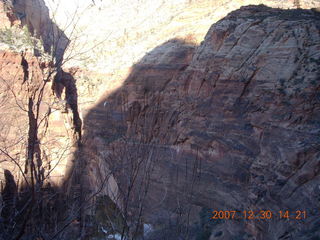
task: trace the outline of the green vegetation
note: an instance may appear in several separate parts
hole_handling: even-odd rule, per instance
[[[35,55],[40,55],[40,56],[44,55],[44,51],[42,41],[32,36],[26,26],[21,29],[19,28],[12,28],[0,29],[0,43],[4,43],[6,45],[11,49],[18,52],[25,50],[33,50]]]

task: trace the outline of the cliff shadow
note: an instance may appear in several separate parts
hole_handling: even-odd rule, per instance
[[[162,165],[167,163],[159,160],[165,155],[166,161],[169,153],[170,159],[177,154],[173,146],[177,136],[173,133],[172,128],[176,123],[178,116],[177,110],[180,106],[180,99],[176,88],[179,83],[179,76],[188,66],[192,59],[196,47],[191,36],[189,39],[172,39],[155,48],[149,52],[137,63],[131,68],[131,72],[120,87],[107,97],[100,100],[98,104],[88,112],[83,121],[84,132],[81,145],[76,153],[74,170],[69,173],[71,177],[66,186],[71,193],[74,189],[71,185],[82,186],[82,194],[90,196],[89,192],[97,193],[92,200],[98,202],[100,207],[91,209],[87,214],[89,219],[100,219],[93,230],[87,234],[105,235],[101,227],[108,230],[109,234],[114,233],[129,235],[133,239],[141,238],[146,218],[157,218],[152,213],[155,208],[164,215],[155,221],[172,221],[167,215],[172,211],[178,211],[176,204],[172,204],[171,209],[167,211],[160,211],[158,207],[175,201],[174,197],[168,197],[170,193],[162,196],[161,191],[167,188],[168,173],[159,174]],[[112,229],[107,213],[119,224]],[[111,201],[115,206],[113,213],[107,204],[102,204],[101,199],[106,203]],[[154,181],[163,188],[154,188]],[[189,160],[194,163],[194,156],[188,156]]]
[[[125,233],[134,239],[140,239],[151,225],[154,232],[146,239],[209,239],[215,226],[217,238],[223,234],[225,238],[231,238],[237,235],[249,236],[250,229],[245,233],[246,221],[227,223],[222,219],[210,221],[213,209],[221,209],[230,210],[231,206],[250,206],[258,203],[271,208],[271,204],[276,202],[283,207],[285,200],[280,195],[270,196],[278,191],[277,187],[268,195],[268,189],[258,188],[249,169],[260,156],[260,138],[246,112],[255,102],[246,95],[234,93],[242,90],[246,91],[251,78],[249,74],[258,70],[244,64],[246,69],[237,68],[237,59],[226,58],[224,64],[218,61],[223,57],[203,52],[194,55],[195,45],[184,40],[174,39],[154,49],[133,66],[130,74],[121,87],[100,102],[90,110],[84,119],[84,133],[82,145],[75,158],[79,167],[75,167],[87,173],[77,184],[90,183],[82,188],[83,193],[99,192],[94,198],[101,204],[99,209],[93,209],[89,215],[94,216],[102,212],[118,216],[117,221],[120,227],[109,233]],[[241,17],[259,24],[268,17],[275,17],[284,22],[299,21],[307,18],[319,21],[318,14],[304,9],[287,10],[272,9],[262,5],[245,7],[228,15],[229,20],[236,20],[241,10]],[[226,29],[218,29],[214,37],[205,38],[209,46],[215,49],[221,47],[222,41],[235,41]],[[255,225],[257,239],[264,239],[266,224],[260,222]],[[116,213],[111,213],[107,203],[103,208],[100,197],[110,199],[117,207]],[[279,146],[283,140],[277,131],[271,132],[264,144],[268,144],[279,138]],[[100,218],[101,227],[110,231],[107,219]],[[209,66],[194,65],[188,68],[192,58]],[[249,198],[251,191],[257,191],[257,198],[254,203]],[[315,150],[302,149],[315,158]],[[254,50],[258,48],[254,38],[250,42]],[[294,136],[294,131],[287,131],[280,134]],[[280,32],[274,35],[278,42],[282,36]],[[96,228],[93,232],[103,234],[103,230]],[[309,230],[315,232],[315,220]],[[209,58],[220,67],[210,65]],[[259,36],[263,39],[270,36],[272,33]],[[271,149],[269,159],[275,159]],[[283,225],[280,231],[291,228]],[[229,72],[228,65],[237,73]],[[313,136],[309,136],[310,142],[315,141]],[[239,60],[246,57],[238,54]],[[253,55],[246,52],[248,59]],[[279,99],[284,100],[284,96],[280,94]],[[282,144],[283,150],[288,147]],[[102,190],[96,186],[104,186]],[[265,108],[265,102],[260,106]]]
[[[229,100],[223,97],[225,84],[218,85],[214,95],[212,91],[215,86],[209,82],[218,79],[221,73],[205,71],[197,73],[188,67],[193,57],[196,46],[186,40],[173,39],[154,49],[132,67],[131,73],[120,88],[102,100],[90,110],[84,119],[84,132],[81,143],[75,154],[73,168],[66,180],[64,187],[55,190],[60,192],[64,203],[66,199],[77,204],[67,210],[73,213],[64,226],[71,227],[72,231],[62,237],[70,239],[75,236],[90,239],[119,234],[126,235],[133,239],[143,239],[148,230],[154,232],[144,238],[151,239],[204,239],[224,237],[229,238],[241,236],[245,239],[251,238],[244,229],[249,226],[242,220],[231,223],[224,220],[210,221],[211,212],[214,208],[230,210],[230,206],[244,206],[252,204],[248,199],[250,193],[245,184],[249,183],[251,165],[259,153],[259,136],[255,139],[254,128],[244,117],[243,110],[248,104],[245,98],[235,101],[225,114],[219,110],[219,105],[223,105]],[[304,14],[310,14],[310,10],[275,10],[272,14],[277,17],[281,11],[281,20],[289,20],[298,17],[304,20]],[[274,200],[258,186],[253,186],[258,189],[257,202],[269,201],[269,207],[276,204]],[[254,225],[257,239],[264,239],[265,226],[260,221]],[[277,137],[281,140],[276,144],[281,145],[284,136],[269,131],[263,144],[267,144]],[[250,78],[239,79],[231,90],[237,90]],[[312,231],[317,232],[317,221],[309,224]],[[284,236],[289,235],[284,231],[291,226],[283,226]],[[217,227],[216,232],[212,235],[212,227]],[[53,213],[65,210],[53,209]],[[225,228],[220,228],[220,223],[224,223]],[[203,121],[203,114],[209,117]],[[62,231],[55,236],[63,235]],[[262,13],[268,9],[262,8]]]

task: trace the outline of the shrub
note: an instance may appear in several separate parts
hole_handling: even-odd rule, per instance
[[[22,28],[18,28],[14,27],[10,28],[0,29],[0,42],[5,44],[11,49],[18,52],[27,50],[27,49],[31,50],[35,53],[34,54],[42,56],[46,54],[43,48],[43,44],[42,41],[32,36],[26,26]]]

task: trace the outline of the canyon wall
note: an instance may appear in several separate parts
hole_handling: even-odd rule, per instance
[[[128,228],[150,223],[154,231],[144,237],[148,239],[260,239],[314,239],[318,236],[320,191],[319,184],[320,159],[319,152],[319,61],[320,55],[319,12],[307,8],[319,7],[319,1],[293,1],[263,1],[267,6],[249,6],[236,10],[244,5],[262,3],[262,1],[165,1],[152,5],[150,1],[137,1],[129,6],[124,1],[106,2],[84,2],[83,14],[76,13],[80,25],[70,29],[63,26],[64,16],[56,16],[57,26],[52,23],[53,5],[47,1],[48,9],[41,0],[34,5],[30,2],[14,1],[11,12],[2,11],[4,28],[25,25],[33,35],[43,41],[45,52],[49,53],[56,40],[51,36],[62,36],[62,45],[56,46],[55,55],[41,63],[32,51],[16,52],[6,45],[1,45],[0,77],[8,84],[2,84],[2,110],[1,115],[3,148],[23,162],[25,149],[15,148],[20,136],[27,136],[27,117],[20,108],[26,106],[25,80],[37,85],[43,71],[65,59],[64,67],[75,67],[55,72],[45,92],[43,115],[50,109],[46,137],[39,139],[41,143],[47,143],[50,166],[41,165],[50,175],[50,181],[78,201],[93,195],[102,208],[92,208],[79,218],[88,224],[87,237],[92,237],[100,226],[109,227],[102,215],[109,211],[107,205],[124,214],[117,225]],[[269,220],[210,220],[212,210],[260,211],[269,210],[276,214]],[[298,211],[307,211],[307,219],[278,220],[276,213],[286,210],[294,214]],[[10,166],[1,159],[2,169],[19,172],[16,163]],[[141,235],[142,229],[134,229],[131,236]],[[90,228],[92,217],[97,226]],[[131,19],[119,18],[119,12]],[[55,34],[48,31],[53,25]],[[1,158],[8,159],[2,151]]]
[[[129,164],[144,158],[137,180],[137,185],[132,194],[131,215],[132,220],[138,213],[138,204],[142,189],[149,191],[143,203],[144,220],[155,228],[149,239],[162,239],[195,238],[206,235],[213,239],[284,239],[290,236],[295,239],[311,239],[319,234],[319,159],[319,49],[319,13],[308,10],[282,10],[269,8],[265,6],[249,6],[233,12],[212,26],[200,46],[181,39],[173,39],[152,50],[134,66],[123,85],[88,112],[84,120],[85,138],[85,148],[96,156],[87,162],[91,182],[96,174],[94,166],[106,162],[123,190],[128,188],[128,177],[132,170]],[[209,210],[252,210],[256,212],[269,210],[275,215],[269,220],[241,220],[209,221]],[[289,210],[293,215],[297,211],[308,211],[308,217],[303,220],[279,220],[279,211]],[[200,214],[206,212],[206,223],[202,225]],[[144,187],[147,174],[151,185]],[[148,169],[148,163],[154,167]]]

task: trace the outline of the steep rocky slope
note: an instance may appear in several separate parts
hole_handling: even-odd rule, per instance
[[[52,42],[52,24],[48,19],[48,14],[65,34],[70,41],[65,55],[66,65],[71,66],[80,66],[94,73],[89,75],[90,81],[82,78],[78,79],[79,95],[83,96],[81,103],[83,109],[88,109],[101,97],[119,87],[130,73],[130,67],[141,60],[147,53],[156,47],[173,38],[188,39],[198,45],[203,39],[211,25],[224,17],[230,12],[246,5],[255,4],[263,4],[275,8],[290,9],[299,7],[306,9],[320,6],[320,0],[269,0],[265,1],[259,0],[191,0],[156,1],[144,0],[132,0],[129,5],[127,0],[105,1],[79,0],[62,1],[48,0],[31,1],[14,0],[14,5],[19,16],[23,16],[22,22],[28,24],[37,34],[41,34],[49,46]],[[61,37],[60,48],[64,50],[66,41]],[[54,36],[60,36],[57,31]]]
[[[47,161],[41,167],[50,172],[51,183],[60,184],[65,174],[70,156],[74,150],[73,145],[75,140],[74,135],[76,127],[79,136],[79,128],[74,125],[81,126],[81,121],[79,117],[77,101],[77,91],[74,80],[71,74],[63,71],[60,66],[65,48],[68,40],[64,34],[54,23],[50,18],[48,9],[43,1],[36,1],[32,3],[20,1],[0,1],[0,15],[1,19],[0,30],[0,83],[1,101],[0,105],[1,111],[1,156],[4,158],[1,171],[8,168],[19,175],[18,162],[21,167],[25,165],[25,145],[27,141],[30,124],[28,117],[28,102],[30,97],[42,99],[38,119],[43,118],[39,127],[39,132],[44,131],[38,139],[41,143],[48,142],[46,151],[40,154],[46,155]],[[10,160],[5,153],[9,153],[18,161],[9,165]],[[66,103],[72,100],[72,104],[66,107]],[[40,93],[43,86],[43,97]],[[35,113],[37,107],[32,107]],[[43,124],[45,118],[47,124]]]
[[[68,73],[61,71],[52,79],[45,93],[43,114],[51,108],[46,137],[38,140],[47,144],[51,164],[41,163],[41,167],[50,172],[49,182],[57,185],[81,208],[85,199],[96,200],[97,205],[82,213],[69,225],[88,238],[109,236],[105,232],[114,227],[118,233],[128,229],[135,240],[142,236],[143,224],[154,230],[145,237],[151,239],[314,239],[319,236],[320,180],[319,127],[319,60],[320,56],[319,13],[311,10],[283,10],[261,6],[238,7],[251,3],[259,3],[263,1],[165,1],[152,5],[150,1],[134,1],[130,7],[125,1],[97,2],[82,14],[75,32],[81,36],[77,42],[63,26],[63,17],[55,16],[58,24],[65,34],[48,18],[53,9],[48,0],[49,11],[42,0],[33,5],[28,1],[16,0],[12,6],[13,11],[0,13],[5,28],[24,23],[35,36],[41,38],[48,53],[55,41],[50,28],[63,40],[56,50],[55,61],[59,62],[67,44],[72,43],[64,55],[66,60],[81,48],[80,59],[74,57],[68,62],[69,66],[81,66],[81,69],[71,69]],[[41,63],[27,50],[21,54],[1,45],[0,78],[10,83],[1,85],[1,104],[1,115],[2,129],[11,129],[1,133],[1,140],[13,135],[12,143],[19,142],[19,136],[27,135],[26,115],[21,114],[19,105],[26,106],[25,77],[31,82],[46,69],[52,67],[52,62]],[[212,210],[270,210],[275,215],[269,220],[210,220]],[[271,7],[294,8],[299,4],[301,8],[319,7],[319,1],[265,1]],[[289,210],[292,217],[299,211],[306,211],[307,219],[279,220],[279,211]],[[12,142],[2,141],[3,145],[23,163],[24,150],[10,149]],[[2,168],[18,172],[20,170],[8,168],[7,162],[1,160]],[[89,18],[98,24],[85,26]],[[79,235],[72,232],[64,238],[69,239]],[[118,16],[125,16],[132,16],[132,22]],[[85,125],[81,130],[81,111]],[[72,136],[76,133],[77,146]]]
[[[92,154],[88,162],[91,182],[96,174],[93,166],[108,163],[121,189],[128,187],[128,176],[132,170],[128,164],[140,158],[146,159],[138,174],[145,180],[146,171],[150,172],[150,185],[144,205],[145,221],[160,230],[151,239],[178,239],[178,236],[205,239],[222,239],[312,239],[319,235],[319,171],[320,167],[319,136],[319,60],[320,54],[319,15],[311,11],[274,9],[263,6],[249,6],[233,12],[211,27],[202,44],[198,47],[179,39],[172,40],[156,48],[132,68],[131,73],[121,88],[103,100],[85,116],[86,149]],[[205,214],[209,210],[226,210],[249,211],[270,210],[275,215],[269,220],[222,220],[200,225],[202,221],[209,220],[210,214]],[[307,211],[307,219],[279,220],[279,211],[289,210],[293,216],[298,211]],[[131,199],[138,199],[141,193],[141,181]],[[154,169],[147,168],[148,160],[152,162]],[[134,213],[137,207],[134,202],[131,206]],[[184,229],[189,223],[192,231]],[[198,216],[204,213],[206,220]]]
[[[82,109],[92,108],[91,100],[94,104],[102,97],[120,87],[130,73],[132,65],[138,62],[149,52],[158,46],[174,38],[184,39],[193,42],[197,46],[202,41],[211,25],[224,17],[230,12],[238,9],[242,6],[253,4],[257,5],[262,4],[276,8],[288,9],[297,8],[297,1],[303,10],[320,6],[320,0],[285,0],[281,1],[275,0],[227,0],[196,0],[152,1],[148,0],[130,1],[130,5],[126,0],[108,1],[96,1],[94,6],[90,0],[77,1],[79,0],[60,2],[55,19],[60,27],[71,40],[75,40],[67,51],[67,56],[82,53],[67,62],[68,66],[80,66],[96,73],[103,73],[104,76],[92,74],[89,75],[90,81],[82,78],[78,80],[79,90],[79,95],[84,96],[82,103]],[[73,22],[69,28],[64,27],[71,21],[66,21],[66,16],[76,16]],[[53,1],[45,0],[51,11],[57,8]],[[74,21],[77,29],[73,30]]]

